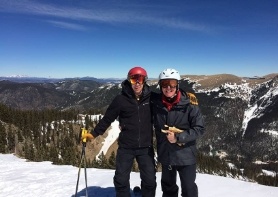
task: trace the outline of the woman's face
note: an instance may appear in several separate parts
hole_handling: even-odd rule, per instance
[[[161,80],[160,83],[161,89],[163,94],[167,97],[172,98],[174,96],[175,96],[177,88],[178,82],[177,80],[173,79],[163,79],[165,80]]]

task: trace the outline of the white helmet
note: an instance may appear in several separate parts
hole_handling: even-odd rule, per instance
[[[178,71],[174,69],[168,68],[164,70],[160,73],[159,77],[159,81],[165,79],[175,79],[179,81],[180,79],[180,75]]]

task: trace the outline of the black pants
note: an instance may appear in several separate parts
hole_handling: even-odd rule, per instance
[[[196,176],[196,164],[192,165],[184,166],[169,166],[164,165],[162,166],[162,170],[161,185],[163,193],[162,197],[178,197],[178,192],[179,188],[177,184],[176,185],[177,179],[177,171],[179,174],[180,179],[182,194],[181,192],[182,197],[198,197],[198,190],[197,186],[195,182]]]
[[[133,163],[134,158],[136,159],[140,172],[141,183],[142,197],[154,197],[156,188],[156,173],[154,159],[154,153],[153,148],[147,147],[149,148],[128,149],[120,148],[117,150],[116,163],[116,169],[114,177],[114,184],[116,191],[116,197],[130,197],[130,175]]]

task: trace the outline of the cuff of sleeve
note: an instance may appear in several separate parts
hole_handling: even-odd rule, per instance
[[[179,141],[179,135],[180,137],[179,133],[175,133],[175,136],[177,140],[177,144]]]

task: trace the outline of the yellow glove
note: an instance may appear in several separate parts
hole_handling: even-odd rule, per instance
[[[83,142],[87,142],[86,141],[88,139],[94,139],[94,136],[92,134],[88,133],[86,133],[82,134],[82,138],[81,136]],[[85,140],[85,141],[84,141],[84,140]]]
[[[82,128],[81,139],[82,142],[86,143],[87,139],[94,139],[93,135],[92,134],[88,132],[89,131],[84,128]]]

